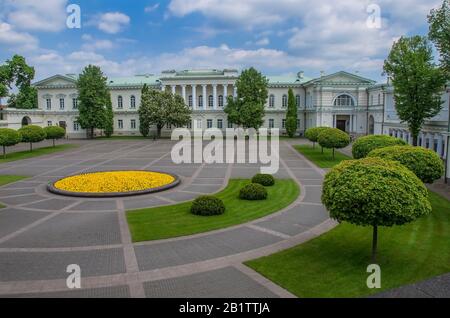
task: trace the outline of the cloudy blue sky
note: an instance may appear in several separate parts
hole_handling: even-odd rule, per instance
[[[157,73],[165,69],[218,68],[242,68],[253,66],[270,75],[293,74],[303,69],[308,77],[317,77],[321,70],[330,73],[339,70],[354,72],[381,81],[382,64],[394,40],[402,35],[427,34],[426,17],[430,9],[439,5],[441,0],[381,0],[377,1],[355,0],[171,0],[164,1],[148,0],[120,1],[116,0],[0,0],[0,62],[16,53],[24,55],[29,63],[35,66],[37,80],[53,74],[75,73],[88,63],[100,65],[108,76]],[[81,29],[69,29],[66,25],[67,16],[66,9],[69,4],[78,4],[81,9]],[[381,28],[368,28],[367,21],[370,14],[366,11],[370,4],[377,4],[381,10]]]

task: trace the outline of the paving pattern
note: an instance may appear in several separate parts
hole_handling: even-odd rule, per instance
[[[280,168],[275,177],[296,179],[301,188],[301,195],[293,204],[281,211],[254,221],[225,229],[184,237],[132,244],[125,216],[125,210],[165,205],[191,200],[201,194],[218,192],[226,186],[230,178],[249,178],[259,171],[259,165],[241,163],[237,164],[174,164],[169,154],[174,143],[170,141],[126,140],[78,141],[80,147],[63,152],[25,160],[0,164],[0,175],[27,175],[31,178],[0,187],[0,202],[7,207],[0,210],[0,297],[254,297],[293,297],[290,293],[243,265],[245,261],[273,253],[299,244],[333,228],[336,224],[328,218],[328,214],[320,202],[321,187],[324,171],[316,167],[299,154],[286,142],[280,142]],[[164,192],[129,198],[93,199],[63,197],[47,192],[45,184],[62,177],[83,172],[122,169],[150,169],[177,173],[183,181],[178,187]],[[66,285],[66,267],[72,263],[81,266],[82,289],[69,291]]]

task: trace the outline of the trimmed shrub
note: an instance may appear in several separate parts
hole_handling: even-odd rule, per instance
[[[30,151],[32,151],[32,145],[33,143],[42,141],[46,138],[46,134],[43,128],[33,125],[29,125],[23,127],[19,129],[19,132],[22,136],[22,142],[25,142],[30,143]]]
[[[256,183],[250,183],[241,189],[239,194],[239,198],[245,200],[263,200],[267,199],[268,194],[266,189],[263,185]]]
[[[220,215],[225,212],[225,206],[222,200],[216,197],[212,196],[200,196],[193,201],[191,208],[191,213],[196,215],[205,216]]]
[[[275,179],[272,175],[268,174],[257,174],[251,179],[252,183],[255,183],[260,184],[264,186],[273,186],[275,183]]]
[[[13,129],[5,128],[0,128],[0,144],[3,148],[3,158],[6,158],[6,147],[13,146],[21,142],[22,138],[21,134],[17,131]]]
[[[328,129],[330,129],[330,127],[312,127],[314,128],[310,128],[305,131],[305,136],[309,141],[313,142],[313,148],[315,148],[315,143],[318,142],[318,137],[320,133]]]
[[[49,127],[45,127],[44,130],[46,134],[46,139],[51,140],[53,140],[53,145],[55,148],[55,140],[58,139],[65,137],[66,131],[62,127],[56,126],[47,126]]]
[[[341,222],[345,221],[359,226],[372,226],[374,234],[372,254],[372,261],[375,260],[377,240],[377,226],[387,226],[400,225],[411,222],[431,212],[431,206],[428,200],[428,190],[421,181],[414,173],[398,162],[379,158],[363,158],[365,159],[343,161],[330,170],[325,177],[322,194],[322,201],[328,210],[332,218]]]
[[[434,151],[420,147],[406,146],[392,146],[374,150],[369,153],[367,157],[377,157],[385,159],[394,160],[399,162],[415,173],[415,175],[425,183],[432,183],[436,180],[441,178],[444,173],[444,166],[442,161],[438,155]]]
[[[365,157],[373,150],[390,146],[403,145],[408,145],[403,139],[396,138],[391,136],[383,135],[369,135],[371,136],[366,136],[358,138],[353,144],[352,148],[352,152],[354,159],[360,159]]]
[[[351,141],[349,134],[346,133],[336,128],[330,128],[321,132],[320,131],[318,138],[318,142],[322,147],[327,148],[333,149],[333,160],[335,157],[335,149],[343,148],[349,145]]]

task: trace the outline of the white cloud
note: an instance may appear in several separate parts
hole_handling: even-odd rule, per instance
[[[111,34],[115,34],[120,32],[130,23],[130,19],[127,15],[120,12],[108,12],[102,14],[98,17],[98,21],[97,25],[99,29],[107,33]]]
[[[29,50],[35,50],[38,46],[38,40],[34,37],[28,33],[24,32],[20,32],[15,30],[12,25],[0,21],[0,43],[5,45],[4,47],[18,50],[22,51]]]
[[[266,46],[270,44],[270,42],[269,38],[265,37],[263,38],[262,38],[256,41],[255,44],[261,46]]]
[[[148,6],[144,8],[144,12],[149,13],[157,10],[158,9],[160,4],[158,3],[156,3],[156,4]]]
[[[82,50],[90,51],[103,50],[109,50],[115,47],[115,45],[111,40],[103,39],[96,39],[91,36],[91,35],[87,34],[83,34],[81,39],[85,42],[82,45]]]
[[[66,10],[67,0],[4,0],[0,2],[8,23],[12,24],[15,28],[32,31],[44,31],[55,32],[60,31],[65,28],[66,24],[65,24],[67,15]]]

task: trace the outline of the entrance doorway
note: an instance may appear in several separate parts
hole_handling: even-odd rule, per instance
[[[66,125],[67,127],[66,122],[67,121],[59,121],[59,127],[64,128],[62,129],[66,130]]]
[[[24,126],[31,125],[31,119],[27,116],[26,116],[22,118],[21,125]]]
[[[336,120],[336,128],[345,132],[346,132],[346,122],[348,121],[344,120],[338,120],[340,119]]]

